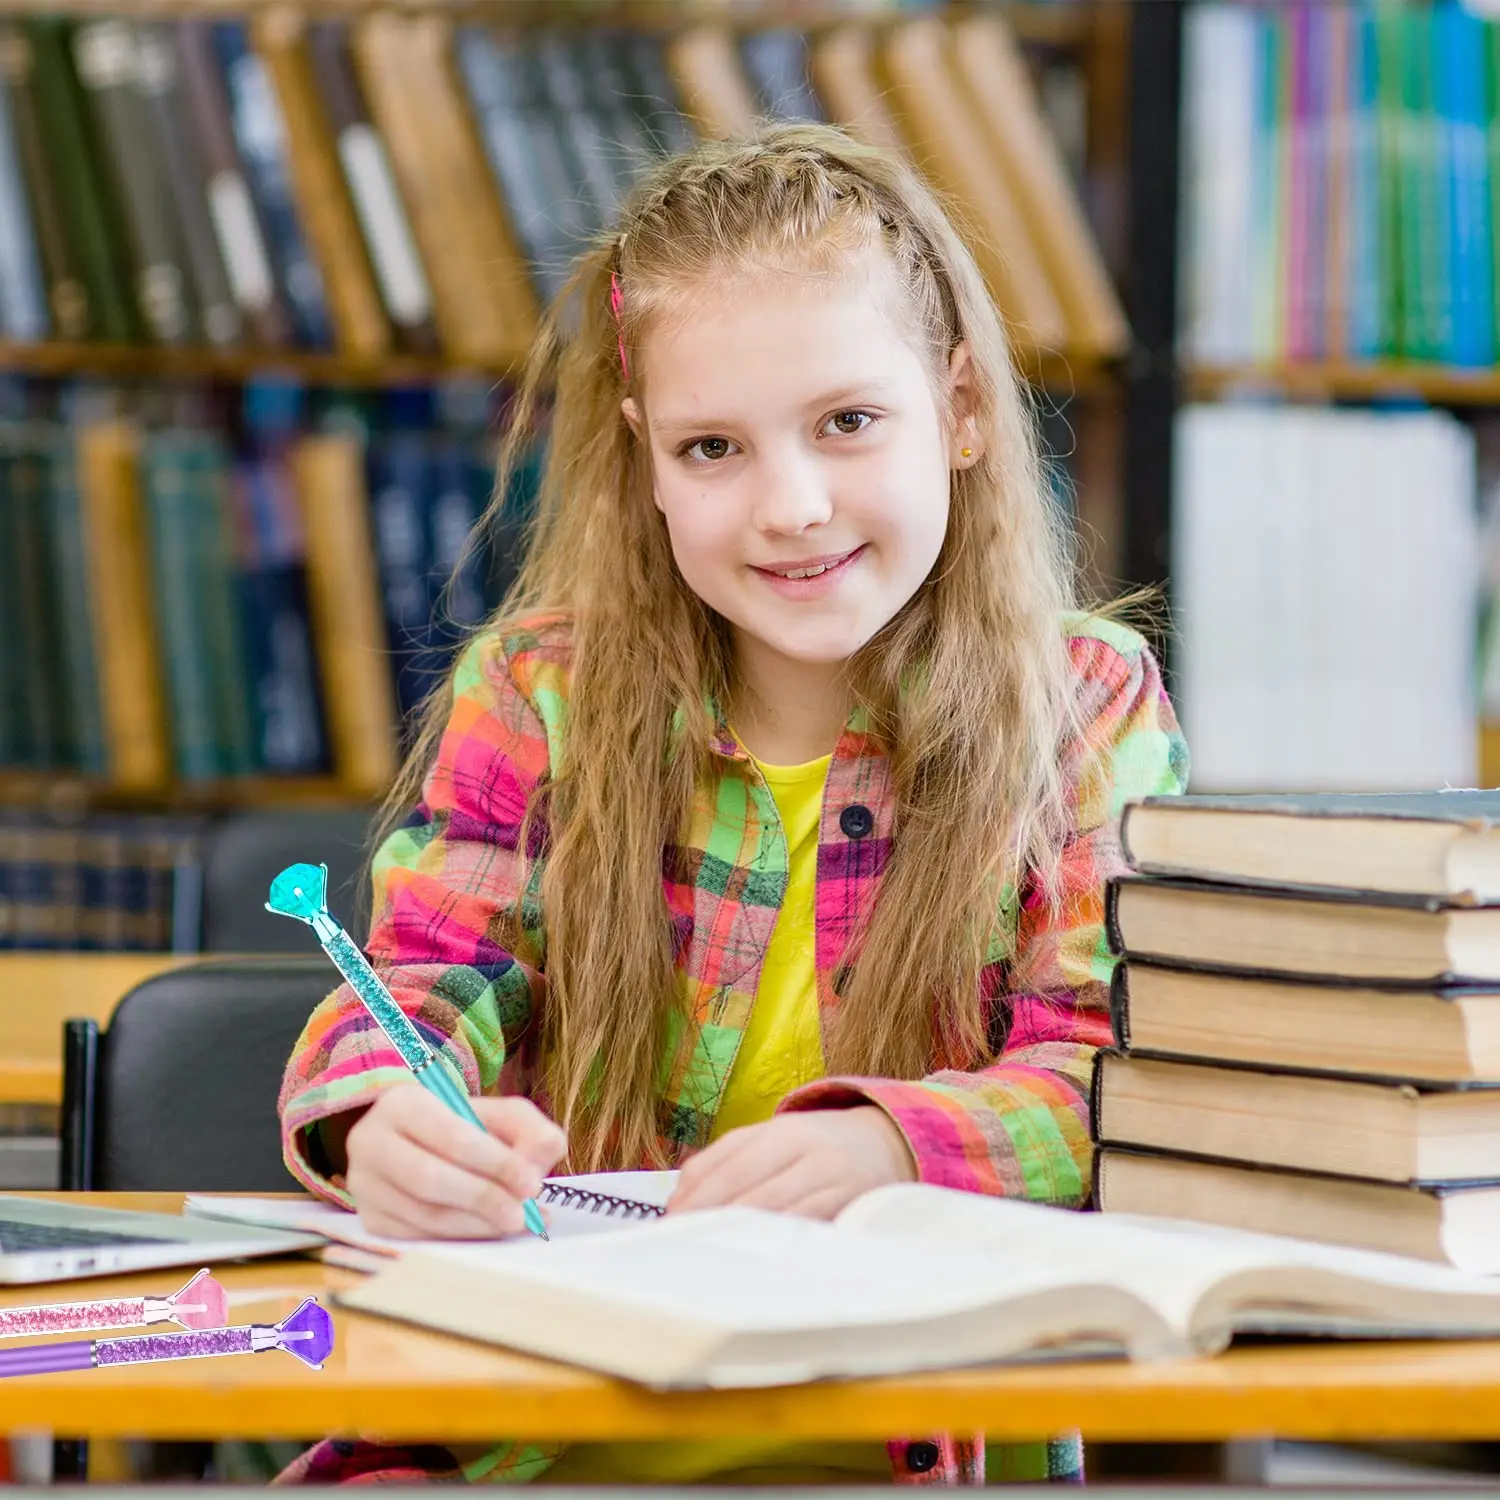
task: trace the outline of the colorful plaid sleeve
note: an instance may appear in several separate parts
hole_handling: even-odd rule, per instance
[[[1114,964],[1103,926],[1105,882],[1125,869],[1118,836],[1122,807],[1133,797],[1182,792],[1187,780],[1187,750],[1152,654],[1138,636],[1121,626],[1092,621],[1069,641],[1079,685],[1082,737],[1070,750],[1067,766],[1074,829],[1064,852],[1060,900],[1049,901],[1033,882],[1022,889],[1014,959],[994,974],[1010,1019],[1005,1048],[990,1066],[972,1073],[945,1070],[917,1082],[834,1078],[809,1085],[784,1099],[782,1109],[837,1107],[872,1101],[886,1110],[913,1151],[921,1181],[966,1190],[1076,1206],[1087,1200],[1091,1168],[1088,1091],[1094,1052],[1109,1041],[1108,987]]]
[[[535,635],[480,638],[463,655],[456,675],[453,707],[419,805],[407,825],[389,836],[373,862],[374,906],[367,956],[427,1040],[457,1065],[471,1093],[526,1091],[519,1042],[541,997],[540,859],[532,861],[524,890],[519,841],[528,798],[548,766],[557,700],[546,679],[557,666]],[[327,1175],[308,1131],[317,1121],[368,1103],[380,1089],[410,1075],[349,987],[344,985],[316,1007],[284,1072],[280,1103],[285,1158],[292,1173],[311,1190],[347,1205],[351,1202],[342,1182]],[[494,936],[520,910],[524,937],[514,953],[501,947]]]

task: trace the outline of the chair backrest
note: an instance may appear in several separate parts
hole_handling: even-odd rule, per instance
[[[120,1001],[90,1060],[77,1042],[80,1023],[70,1023],[64,1102],[64,1185],[111,1191],[282,1191],[297,1186],[282,1162],[277,1097],[286,1061],[313,1008],[340,980],[335,968],[320,954],[314,958],[205,961],[156,976],[135,987]]]
[[[368,808],[306,809],[236,813],[213,822],[202,837],[201,948],[210,953],[277,954],[316,951],[312,935],[286,919],[263,909],[272,878],[288,865],[301,862],[328,865],[328,908],[358,943],[367,937],[366,844],[374,811]]]

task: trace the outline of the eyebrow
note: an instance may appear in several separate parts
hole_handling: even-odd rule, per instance
[[[835,410],[843,406],[857,406],[864,402],[875,402],[890,396],[894,389],[891,382],[877,379],[852,383],[814,397],[806,403],[808,410]],[[712,432],[720,428],[734,425],[734,419],[670,413],[659,418],[651,418],[648,412],[648,424],[657,434],[693,431]]]

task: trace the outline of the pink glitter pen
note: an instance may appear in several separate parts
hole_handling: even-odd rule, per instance
[[[314,1299],[309,1298],[277,1325],[254,1324],[203,1330],[35,1345],[13,1350],[0,1350],[0,1377],[59,1373],[115,1365],[260,1352],[283,1349],[314,1369],[320,1369],[333,1347],[332,1316]]]
[[[133,1327],[171,1321],[191,1330],[220,1329],[226,1321],[227,1301],[223,1287],[207,1269],[202,1269],[178,1292],[167,1297],[145,1296],[0,1309],[0,1338]]]

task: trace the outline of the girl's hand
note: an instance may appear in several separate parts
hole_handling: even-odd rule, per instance
[[[685,1163],[669,1206],[669,1213],[733,1204],[788,1212],[829,1220],[861,1193],[889,1183],[917,1180],[915,1163],[903,1136],[882,1110],[874,1105],[846,1109],[790,1113],[730,1132]]]
[[[539,1193],[544,1176],[563,1156],[567,1144],[562,1130],[527,1099],[516,1097],[477,1097],[471,1102],[487,1130],[481,1133],[414,1081],[386,1088],[348,1132],[346,1181],[365,1226],[376,1234],[399,1238],[494,1238],[525,1232],[522,1201]]]

